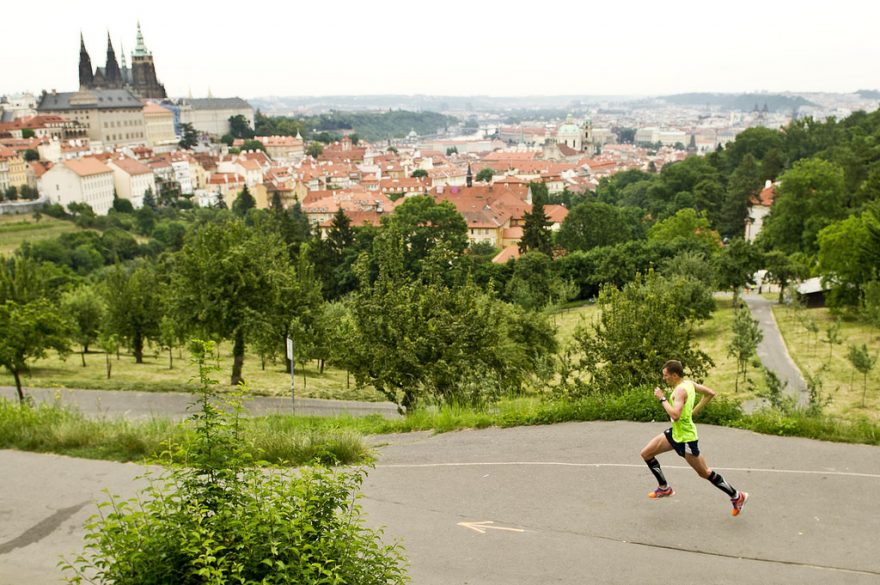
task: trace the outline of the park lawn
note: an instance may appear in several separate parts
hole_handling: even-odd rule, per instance
[[[828,329],[834,322],[835,318],[827,308],[804,309],[783,305],[774,305],[773,312],[790,354],[806,379],[808,375],[818,375],[822,382],[821,391],[830,401],[824,410],[829,414],[848,419],[864,416],[874,421],[880,421],[880,367],[875,366],[867,377],[867,394],[864,394],[863,376],[854,369],[847,358],[847,346],[866,344],[873,357],[878,355],[877,347],[880,340],[880,329],[861,321],[848,319],[840,321],[840,345],[827,343]],[[818,326],[818,333],[809,331],[808,326],[811,321]]]
[[[190,364],[185,351],[174,349],[173,354],[173,368],[169,368],[169,356],[167,351],[158,354],[145,352],[144,364],[136,364],[132,355],[123,352],[119,359],[111,355],[111,378],[106,377],[106,356],[103,352],[86,353],[86,367],[82,366],[80,353],[69,354],[65,360],[53,353],[32,365],[31,372],[21,380],[25,386],[48,388],[72,388],[161,392],[173,391],[184,392],[196,388],[193,379],[198,377],[196,367]],[[296,363],[295,393],[297,397],[349,400],[381,401],[385,398],[371,388],[357,389],[352,377],[349,381],[344,370],[326,366],[323,373],[319,373],[316,362],[310,362],[305,368]],[[289,396],[291,391],[291,377],[282,360],[275,364],[268,360],[263,370],[258,355],[246,354],[242,374],[252,394],[270,396]],[[211,376],[228,387],[232,368],[231,343],[222,343],[220,347],[219,370]],[[0,385],[14,386],[14,379],[4,370],[0,376]]]
[[[756,357],[750,360],[747,374],[748,382],[744,385],[741,379],[738,390],[736,385],[737,367],[736,359],[728,354],[728,347],[733,337],[732,329],[734,316],[734,311],[731,297],[716,297],[716,310],[709,319],[698,328],[695,338],[696,345],[711,357],[715,365],[711,368],[702,382],[722,396],[743,401],[755,398],[756,393],[765,390],[767,385],[761,368],[755,365],[760,363]]]
[[[39,221],[35,221],[31,215],[0,215],[0,255],[10,256],[18,249],[23,242],[28,241],[33,242],[57,237],[62,234],[82,230],[71,222],[43,215]]]

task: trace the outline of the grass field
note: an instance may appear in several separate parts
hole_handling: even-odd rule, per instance
[[[37,241],[56,237],[64,233],[77,231],[81,229],[70,222],[43,215],[39,221],[35,221],[31,215],[0,215],[0,255],[8,256],[15,252],[24,241]]]
[[[828,329],[835,323],[835,318],[827,308],[807,309],[797,309],[787,306],[774,305],[774,315],[793,359],[804,375],[818,375],[822,382],[822,391],[830,401],[825,410],[830,414],[848,418],[863,416],[875,421],[880,421],[880,363],[869,373],[867,381],[867,393],[864,392],[863,376],[855,370],[847,358],[847,346],[866,344],[872,356],[877,356],[880,345],[880,329],[858,320],[840,320],[840,344],[828,344]]]
[[[82,361],[79,353],[68,355],[64,360],[54,354],[33,364],[30,375],[23,379],[24,385],[34,387],[150,391],[187,391],[194,387],[192,382],[197,373],[195,366],[191,365],[185,352],[173,350],[173,368],[169,368],[168,352],[145,355],[143,364],[136,364],[132,355],[122,353],[119,358],[111,354],[111,378],[107,379],[105,353],[86,353],[86,367],[82,367]],[[380,401],[384,398],[373,389],[357,389],[352,378],[349,382],[345,371],[326,366],[323,374],[319,373],[315,362],[304,368],[296,364],[295,391],[298,397],[375,401]],[[291,391],[291,377],[282,360],[275,364],[267,362],[263,370],[259,358],[247,354],[242,374],[253,394],[271,396],[288,396]],[[232,369],[231,343],[222,343],[220,347],[220,356],[217,362],[221,369],[213,377],[228,384]],[[0,385],[12,386],[15,382],[5,370],[0,378]]]

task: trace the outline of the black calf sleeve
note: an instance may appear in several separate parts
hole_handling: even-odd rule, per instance
[[[721,475],[713,471],[710,474],[707,479],[720,490],[726,493],[729,497],[734,498],[737,494],[737,490],[732,487]]]
[[[657,480],[660,487],[665,487],[668,485],[664,475],[661,468],[660,464],[656,457],[652,457],[650,460],[646,460],[646,463],[653,474]]]

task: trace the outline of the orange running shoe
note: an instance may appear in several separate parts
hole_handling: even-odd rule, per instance
[[[656,499],[673,496],[675,492],[671,487],[668,486],[665,488],[658,487],[658,488],[648,494],[648,498]]]
[[[733,508],[731,512],[731,516],[738,516],[747,501],[749,497],[748,492],[740,491],[737,497],[731,499],[731,501]]]

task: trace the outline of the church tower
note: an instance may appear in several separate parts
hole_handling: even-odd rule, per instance
[[[104,71],[104,83],[107,88],[123,88],[123,83],[120,70],[112,44],[109,32],[108,33],[107,59]]]
[[[91,63],[89,55],[84,44],[82,33],[81,34],[81,44],[79,66],[79,80],[80,88],[88,88],[93,86],[94,82],[94,77]]]
[[[167,97],[164,86],[158,83],[152,54],[145,45],[139,21],[137,27],[136,47],[131,54],[131,81],[132,89],[143,98],[158,99],[163,99]]]

